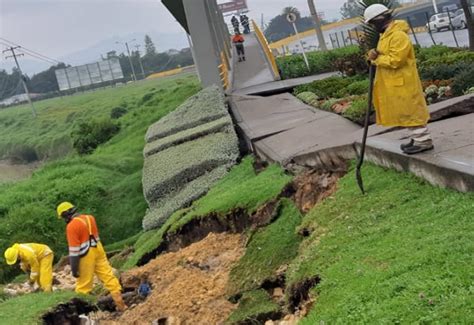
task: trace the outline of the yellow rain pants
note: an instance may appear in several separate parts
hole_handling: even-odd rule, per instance
[[[45,292],[51,292],[52,290],[53,272],[53,267],[52,269],[53,264],[54,256],[53,254],[49,254],[41,259],[39,262],[40,266],[39,279],[39,285],[41,289]]]
[[[86,255],[80,258],[79,267],[79,277],[77,279],[75,292],[83,294],[88,294],[92,291],[94,275],[96,275],[103,284],[106,289],[112,294],[121,292],[121,286],[117,278],[113,273],[113,270],[106,256],[106,254],[102,244],[98,242],[96,247],[91,247]]]

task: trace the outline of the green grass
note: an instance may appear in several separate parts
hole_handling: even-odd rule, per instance
[[[253,168],[253,160],[250,156],[243,159],[241,163],[235,167],[208,192],[205,196],[194,202],[190,208],[179,210],[172,215],[160,229],[150,231],[143,233],[134,245],[135,251],[122,268],[127,269],[135,266],[141,257],[157,248],[166,234],[175,232],[194,219],[207,216],[212,213],[216,213],[222,216],[238,208],[246,209],[249,213],[253,212],[259,207],[279,194],[285,185],[291,181],[291,176],[285,174],[283,170],[277,165],[271,165],[264,171],[257,175]]]
[[[17,183],[0,186],[0,233],[0,252],[14,242],[40,242],[50,245],[57,257],[66,252],[65,229],[64,222],[55,217],[55,206],[62,201],[69,200],[76,204],[82,212],[92,214],[96,216],[104,244],[110,244],[130,237],[140,232],[147,205],[143,197],[142,180],[144,137],[149,126],[173,110],[187,98],[198,91],[200,87],[195,77],[188,77],[180,79],[156,80],[138,83],[123,87],[46,101],[38,103],[39,120],[45,120],[55,126],[44,135],[32,135],[33,130],[38,122],[32,121],[23,107],[15,107],[0,111],[0,122],[11,116],[23,122],[16,130],[10,129],[8,137],[18,142],[26,141],[25,137],[34,137],[39,147],[53,145],[52,139],[67,134],[77,121],[68,122],[73,125],[65,127],[64,111],[73,111],[84,119],[91,119],[98,115],[109,114],[116,104],[126,101],[128,113],[118,120],[122,127],[119,133],[89,156],[78,156],[73,154],[63,159],[47,163],[33,174],[32,178]],[[0,282],[12,276],[12,269],[0,263]],[[154,95],[141,105],[142,97],[150,92]],[[4,129],[0,128],[0,137],[4,136]]]
[[[94,301],[92,296],[79,295],[73,292],[63,291],[64,292],[44,293],[38,293],[30,294],[8,299],[0,304],[0,319],[2,324],[22,324],[26,325],[33,324],[41,324],[41,318],[47,311],[52,309],[59,304],[67,302],[73,298],[78,297],[89,302],[93,303]]]
[[[264,281],[276,278],[276,272],[280,266],[290,262],[296,257],[302,237],[296,233],[296,227],[300,224],[302,216],[299,211],[291,201],[287,199],[283,199],[280,204],[278,219],[268,226],[257,231],[252,237],[246,249],[245,255],[240,259],[237,265],[233,267],[229,276],[228,293],[231,295],[250,290],[259,288]]]
[[[245,292],[239,302],[239,306],[229,317],[226,323],[229,324],[237,324],[242,323],[249,324],[258,324],[269,315],[277,313],[280,311],[280,307],[277,303],[273,302],[268,294],[264,289]],[[257,319],[260,315],[262,318],[259,323]]]
[[[315,229],[311,237],[302,243],[300,254],[290,266],[287,276],[288,285],[292,285],[305,278],[320,274],[322,282],[312,291],[317,297],[315,306],[301,324],[338,323],[460,323],[465,324],[474,322],[474,315],[469,311],[474,309],[472,266],[474,246],[474,227],[472,221],[472,212],[474,208],[474,195],[434,187],[408,174],[366,165],[363,171],[367,195],[361,196],[352,171],[340,181],[338,192],[305,216],[302,226]]]

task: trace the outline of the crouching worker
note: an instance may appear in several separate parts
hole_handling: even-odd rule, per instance
[[[4,256],[8,265],[13,265],[20,261],[20,268],[25,272],[29,273],[29,283],[32,287],[36,282],[44,292],[52,292],[53,268],[53,260],[54,258],[53,251],[46,245],[34,243],[28,243],[22,244],[16,243],[5,251]]]
[[[374,86],[374,98],[373,102],[376,110],[376,120],[378,125],[405,127],[410,131],[410,141],[400,146],[401,150],[407,154],[414,154],[433,149],[433,142],[427,126],[428,121],[430,117],[417,69],[414,47],[408,35],[409,27],[405,21],[399,20],[394,20],[392,15],[388,8],[380,4],[375,4],[368,7],[364,13],[365,22],[373,26],[381,35],[377,48],[370,50],[367,58],[377,67]]]
[[[69,256],[72,275],[77,279],[75,292],[83,294],[88,294],[92,291],[94,275],[96,275],[110,293],[118,311],[123,311],[127,309],[121,295],[121,286],[117,277],[113,274],[113,270],[108,260],[102,244],[100,241],[98,228],[94,217],[90,215],[84,215],[77,213],[77,208],[69,202],[63,202],[57,208],[57,215],[67,223],[66,231],[69,250]]]

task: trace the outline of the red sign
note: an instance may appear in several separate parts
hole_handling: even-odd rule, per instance
[[[222,13],[230,12],[239,10],[246,9],[248,8],[246,2],[246,0],[234,0],[236,1],[227,2],[220,4],[218,4],[218,6]]]

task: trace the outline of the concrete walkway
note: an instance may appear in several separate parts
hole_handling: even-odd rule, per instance
[[[241,135],[245,140],[251,150],[265,160],[279,163],[289,169],[304,167],[328,169],[338,168],[344,160],[356,158],[363,131],[361,127],[336,114],[315,109],[304,104],[290,94],[282,94],[268,97],[237,95],[230,96],[231,110]],[[429,125],[434,138],[435,150],[412,156],[408,156],[402,153],[399,147],[405,136],[406,131],[395,128],[384,128],[374,125],[370,127],[367,145],[367,159],[377,164],[411,172],[428,180],[430,183],[444,187],[449,187],[463,192],[474,191],[474,95],[468,95],[429,106],[433,120]]]
[[[245,39],[244,47],[245,46],[246,61],[242,62],[238,62],[238,57],[234,46],[233,65],[234,69],[233,74],[233,89],[242,89],[274,81],[274,77],[270,67],[259,44],[255,35],[252,33],[247,35],[243,35]]]

